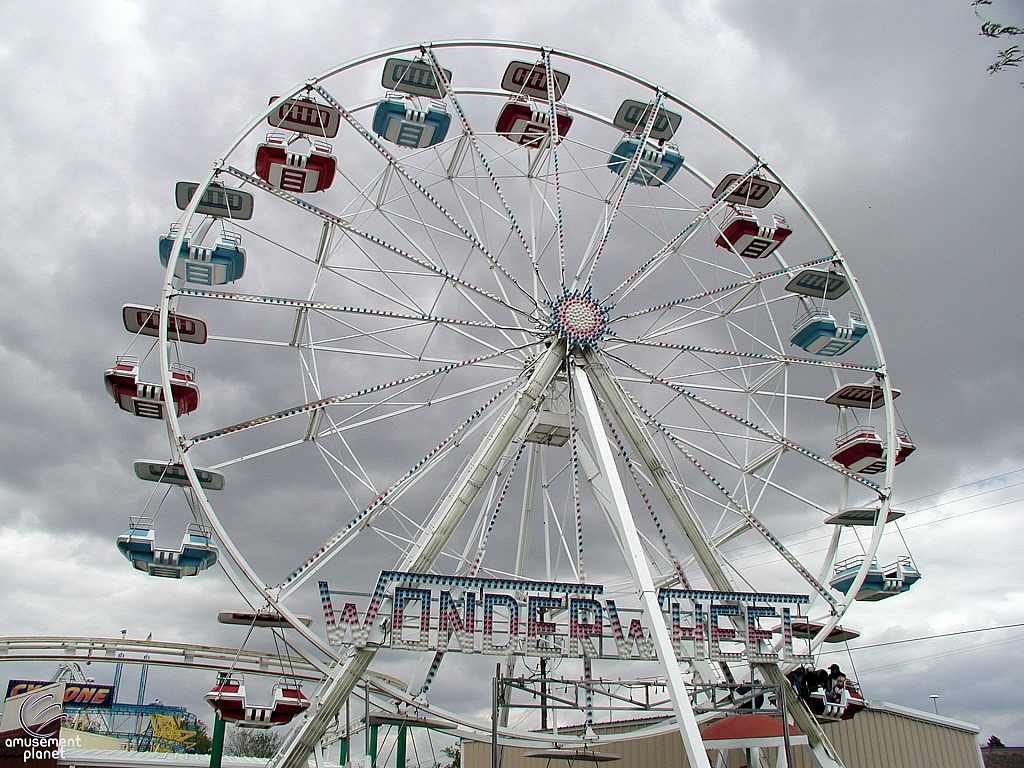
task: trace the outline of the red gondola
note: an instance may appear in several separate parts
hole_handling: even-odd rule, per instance
[[[731,250],[746,258],[758,259],[767,257],[793,233],[784,218],[778,214],[774,214],[774,227],[763,227],[750,209],[745,206],[734,206],[736,214],[728,223],[716,241],[716,245]]]
[[[495,131],[515,143],[533,148],[546,146],[549,134],[550,116],[551,112],[549,104],[520,97],[515,97],[505,104],[498,118]],[[560,139],[568,133],[573,122],[571,116],[563,105],[555,104],[556,128]]]
[[[295,152],[291,150],[284,134],[272,133],[267,136],[266,142],[259,145],[256,152],[255,172],[260,178],[285,191],[305,193],[319,192],[328,189],[333,181],[336,168],[336,160],[331,154],[331,145],[315,138],[308,138],[310,146],[308,153]]]
[[[885,470],[886,454],[883,442],[874,427],[867,425],[858,425],[837,439],[837,449],[832,455],[832,459],[852,470],[865,474],[876,474]],[[908,435],[902,431],[897,431],[897,438],[899,445],[895,463],[900,464],[917,448]]]
[[[239,727],[264,728],[286,724],[309,707],[310,702],[297,686],[291,686],[281,683],[274,687],[270,705],[251,706],[247,704],[243,677],[221,673],[214,688],[205,696],[205,700],[218,712],[222,720],[232,723]]]
[[[104,373],[105,388],[121,409],[145,418],[164,419],[162,385],[142,382],[138,381],[139,361],[135,356],[124,355],[117,358],[115,366]],[[176,407],[176,413],[179,417],[195,411],[199,403],[199,389],[194,380],[195,374],[194,368],[178,363],[171,363],[171,395]]]

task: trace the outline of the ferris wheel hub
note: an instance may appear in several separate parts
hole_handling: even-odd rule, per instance
[[[585,291],[563,289],[562,295],[550,303],[552,319],[548,327],[561,337],[566,339],[570,347],[575,346],[596,348],[608,329],[608,313],[611,307],[602,305],[592,295],[589,288]]]

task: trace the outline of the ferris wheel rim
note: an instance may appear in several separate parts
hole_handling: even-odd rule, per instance
[[[878,363],[878,377],[885,393],[883,406],[887,424],[889,445],[895,445],[896,423],[891,387],[885,359],[874,323],[855,278],[831,238],[811,211],[781,177],[751,149],[708,115],[666,90],[623,69],[565,51],[510,41],[454,40],[425,44],[430,48],[475,47],[494,47],[551,54],[603,69],[611,74],[631,79],[638,84],[664,96],[701,119],[758,162],[775,178],[814,224],[833,252],[833,259],[851,279],[851,287],[857,304],[864,312],[871,344]],[[279,597],[282,585],[271,587],[260,577],[233,543],[197,477],[186,445],[187,440],[170,399],[170,343],[168,333],[168,319],[173,301],[179,294],[172,281],[175,260],[169,259],[162,291],[160,309],[161,379],[167,401],[165,411],[175,457],[183,464],[204,514],[227,549],[227,553],[242,575],[266,602],[288,619],[304,637],[320,650],[334,654],[314,632],[306,630]],[[354,59],[297,85],[281,98],[292,98],[317,83],[345,70],[380,60],[391,55],[420,50],[421,44],[391,48]],[[868,549],[873,554],[877,551],[890,500],[895,457],[895,451],[889,451],[883,480],[879,494],[881,508]],[[204,189],[224,171],[224,162],[273,110],[269,105],[257,118],[252,121],[226,149],[199,186]],[[823,628],[815,642],[819,644],[852,604],[859,584],[855,583],[846,599],[839,601],[838,609]],[[180,232],[172,247],[176,254],[202,195],[196,194],[179,219]],[[870,558],[866,558],[861,577],[862,582]]]

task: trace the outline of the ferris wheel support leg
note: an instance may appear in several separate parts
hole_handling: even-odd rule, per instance
[[[689,509],[673,483],[670,475],[645,434],[637,424],[622,392],[594,351],[589,350],[583,354],[587,369],[597,389],[640,456],[681,528],[689,541],[702,570],[718,591],[733,591],[733,586],[713,548],[708,537],[696,517]]]
[[[626,546],[628,554],[627,562],[645,612],[650,619],[656,649],[666,680],[689,765],[695,768],[711,768],[685,685],[675,655],[668,629],[658,602],[657,593],[628,504],[621,478],[617,472],[605,428],[590,382],[582,366],[574,369],[575,382],[584,407],[585,416],[598,453],[598,458],[612,491],[617,526]]]
[[[415,544],[402,560],[400,570],[421,573],[431,567],[532,409],[548,387],[565,360],[566,350],[565,342],[559,339],[549,346],[536,362],[533,372],[501,419],[488,434],[461,474],[450,492],[419,536]],[[376,652],[375,648],[366,647],[352,650],[334,669],[313,704],[312,711],[293,732],[270,763],[275,768],[305,768],[309,756],[369,666]]]
[[[777,664],[763,664],[758,666],[770,684],[779,688],[786,697],[786,707],[795,724],[808,738],[810,751],[815,765],[819,768],[843,768],[842,762],[820,725],[804,703],[797,695]]]
[[[646,434],[637,423],[623,393],[595,352],[589,351],[584,354],[587,369],[602,397],[650,472],[651,476],[690,543],[705,575],[718,590],[733,591],[732,584],[696,517],[688,509]],[[765,675],[772,683],[786,692],[788,708],[796,725],[808,738],[815,763],[819,768],[842,768],[842,764],[817,721],[804,704],[795,694],[778,665],[760,665]]]

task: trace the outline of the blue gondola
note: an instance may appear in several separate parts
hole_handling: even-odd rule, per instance
[[[855,599],[859,601],[878,601],[908,591],[922,576],[909,556],[901,556],[893,563],[884,567],[879,567],[876,561],[872,561],[865,579],[857,593]],[[835,575],[829,582],[830,586],[846,595],[852,586],[863,561],[863,556],[858,556],[835,564]]]
[[[817,309],[804,314],[794,325],[796,332],[790,342],[813,354],[830,357],[842,355],[858,343],[867,333],[867,326],[858,314],[850,313],[850,326],[839,326],[833,316],[825,309]]]
[[[205,285],[219,285],[235,281],[243,276],[245,268],[245,251],[240,246],[241,236],[232,232],[223,232],[213,248],[189,245],[187,233],[183,240],[175,267],[174,276],[183,279],[187,282]],[[159,244],[160,263],[166,267],[178,229],[177,224],[171,226],[168,234],[160,237]]]
[[[410,108],[403,97],[396,95],[389,95],[387,99],[379,103],[375,111],[372,123],[373,130],[380,136],[400,146],[414,148],[424,148],[436,145],[444,140],[451,121],[443,102],[433,101],[427,111]]]
[[[682,166],[684,159],[672,145],[659,146],[655,143],[648,141],[641,154],[639,163],[629,179],[630,182],[647,186],[659,186],[670,181]],[[608,166],[613,173],[624,175],[628,169],[639,145],[639,138],[627,137],[620,142],[609,159]]]
[[[178,579],[194,575],[216,564],[219,550],[212,544],[209,529],[194,523],[188,526],[180,547],[176,550],[155,547],[155,529],[151,517],[131,517],[129,530],[117,538],[117,547],[135,568],[153,576]]]

